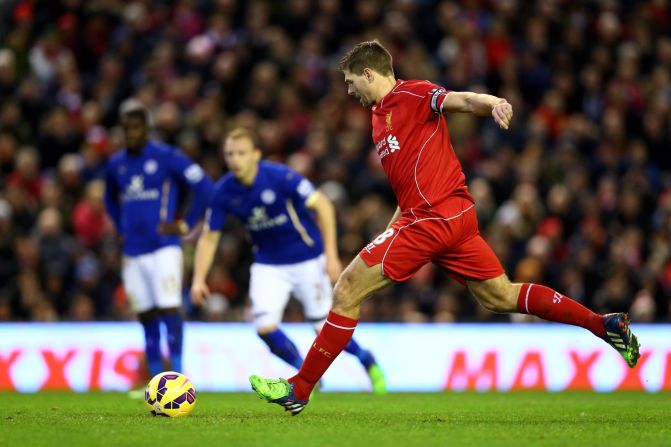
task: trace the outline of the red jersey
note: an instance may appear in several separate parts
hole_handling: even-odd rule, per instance
[[[412,80],[408,81],[398,80],[393,88],[372,110],[373,139],[378,156],[397,198],[398,204],[402,211],[412,208],[433,209],[440,211],[442,205],[451,197],[464,197],[474,203],[472,196],[468,193],[461,165],[452,147],[449,134],[442,111],[442,105],[445,98],[450,92],[439,86],[426,81]]]

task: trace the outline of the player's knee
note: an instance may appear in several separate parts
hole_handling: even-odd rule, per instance
[[[263,326],[257,326],[257,334],[261,337],[278,329],[276,325],[265,325]]]
[[[163,308],[158,310],[159,314],[162,315],[180,315],[181,311],[182,310],[178,307],[174,307],[170,308]]]
[[[150,322],[154,320],[160,316],[159,310],[157,308],[153,308],[146,311],[142,312],[138,314],[138,318],[142,324],[145,324]]]

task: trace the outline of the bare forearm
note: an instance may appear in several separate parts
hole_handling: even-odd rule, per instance
[[[337,243],[337,227],[335,213],[335,208],[330,200],[324,194],[319,191],[315,191],[306,201],[306,206],[314,211],[316,223],[321,233],[324,246],[324,251],[327,257],[333,259],[338,258]]]
[[[494,106],[507,102],[505,99],[486,94],[471,93],[466,96],[466,103],[469,110],[468,111],[481,116],[485,116],[490,115]]]
[[[316,210],[316,219],[317,225],[322,235],[324,246],[324,251],[327,256],[338,257],[337,242],[337,228],[335,214],[335,210],[332,204],[328,202],[319,204],[321,205]]]
[[[198,241],[196,249],[194,265],[193,282],[196,283],[200,283],[205,282],[213,261],[220,237],[220,232],[214,232],[206,231],[201,236]]]
[[[508,129],[513,116],[513,112],[512,107],[505,99],[490,95],[471,92],[451,92],[445,98],[441,107],[444,114],[459,112],[468,112],[482,116],[491,115],[495,121],[501,128]]]

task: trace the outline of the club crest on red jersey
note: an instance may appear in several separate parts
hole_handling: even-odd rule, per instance
[[[392,113],[391,111],[386,114],[386,131],[389,132],[393,130],[392,123]]]

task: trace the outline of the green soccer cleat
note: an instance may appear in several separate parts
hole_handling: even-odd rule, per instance
[[[629,326],[630,322],[627,313],[612,313],[603,316],[603,323],[606,330],[606,337],[603,339],[614,348],[624,359],[630,368],[635,367],[640,356],[639,350],[640,346],[636,336],[631,331]]]
[[[377,395],[383,395],[387,393],[386,383],[384,375],[381,369],[377,364],[373,364],[368,370],[368,374],[370,379],[373,393]]]
[[[309,401],[298,400],[294,393],[294,385],[283,379],[266,379],[252,374],[249,378],[252,388],[260,398],[265,400],[269,403],[275,403],[283,407],[286,411],[290,411],[293,417],[298,414],[305,408]]]

